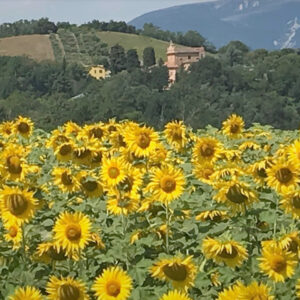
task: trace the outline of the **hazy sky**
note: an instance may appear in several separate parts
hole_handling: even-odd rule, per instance
[[[0,23],[7,22],[12,22],[21,19],[37,19],[43,17],[47,17],[53,21],[67,21],[79,24],[96,19],[105,21],[114,20],[121,20],[128,21],[144,13],[154,10],[182,4],[202,2],[206,2],[208,0],[0,0]]]

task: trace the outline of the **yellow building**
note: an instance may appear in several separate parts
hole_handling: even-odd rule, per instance
[[[89,71],[89,75],[98,80],[106,78],[110,76],[110,71],[106,70],[105,69],[103,65],[99,65],[91,67]]]

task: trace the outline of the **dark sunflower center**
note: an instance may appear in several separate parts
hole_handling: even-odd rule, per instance
[[[130,204],[130,198],[126,197],[123,197],[119,199],[118,202],[118,206],[122,208],[127,208]]]
[[[241,192],[240,188],[236,185],[232,186],[231,186],[226,194],[227,199],[232,202],[235,203],[240,204],[246,202],[247,198],[247,196],[243,195]]]
[[[181,141],[182,139],[182,135],[180,131],[181,130],[178,130],[174,132],[172,136],[173,138],[173,140],[177,141]]]
[[[20,174],[22,172],[21,161],[19,157],[15,155],[14,155],[7,158],[7,163],[8,171],[13,174]]]
[[[13,195],[9,195],[6,199],[7,199],[7,205],[8,209],[13,215],[18,216],[22,215],[27,209],[28,207],[28,202],[26,198],[19,194],[11,194]]]
[[[211,221],[216,222],[220,222],[222,220],[222,216],[219,214],[217,214],[215,215],[211,217],[210,216]]]
[[[148,134],[144,133],[141,133],[138,137],[137,143],[140,148],[145,149],[148,147],[151,141],[151,140]]]
[[[47,252],[48,256],[52,259],[57,261],[61,261],[66,259],[66,256],[62,249],[58,253],[55,247],[51,246]]]
[[[202,156],[207,157],[209,157],[213,155],[215,151],[213,146],[208,144],[203,144],[200,148],[200,152]]]
[[[72,180],[71,174],[70,176],[67,172],[63,172],[65,173],[62,173],[61,178],[62,183],[66,186],[72,185],[73,181]]]
[[[237,124],[234,124],[230,126],[230,132],[234,134],[237,133],[238,133],[238,132],[240,128],[241,127]]]
[[[291,202],[292,202],[293,207],[297,209],[300,209],[300,197],[298,196],[294,196],[296,197],[293,197]]]
[[[87,192],[92,192],[96,190],[98,185],[97,182],[93,181],[88,181],[82,184],[85,190],[89,191]]]
[[[76,287],[70,284],[64,284],[58,288],[58,292],[59,300],[78,300],[80,297],[80,290]]]
[[[8,232],[9,235],[13,238],[17,236],[18,230],[16,226],[10,226]]]
[[[108,171],[108,173],[109,177],[114,179],[118,177],[120,173],[119,169],[115,167],[110,167]]]
[[[173,192],[176,188],[176,182],[172,177],[168,176],[164,176],[160,181],[160,185],[161,187],[164,192],[169,193]]]
[[[17,127],[18,131],[21,133],[25,134],[29,132],[30,130],[30,128],[28,124],[24,122],[21,122]]]
[[[92,161],[92,163],[100,163],[102,160],[103,155],[102,152],[98,152],[93,156]]]
[[[98,127],[99,128],[94,128],[90,130],[89,134],[94,137],[100,139],[103,137],[103,131],[102,129]]]
[[[287,248],[287,250],[292,252],[294,253],[298,253],[298,243],[294,240],[292,240],[289,244]]]
[[[76,158],[79,159],[84,159],[88,157],[91,153],[92,152],[88,149],[84,149],[82,150],[77,149],[74,153]]]
[[[111,281],[109,282],[108,282],[106,287],[107,291],[107,294],[112,297],[117,297],[119,295],[121,288],[119,283],[115,281]]]
[[[285,269],[287,265],[285,260],[282,256],[276,255],[272,258],[272,261],[270,263],[271,267],[275,272],[279,273],[285,270]]]
[[[117,139],[118,141],[119,146],[122,147],[126,147],[126,144],[122,135],[118,135]]]
[[[69,240],[74,241],[79,240],[81,237],[81,227],[77,224],[71,224],[66,226],[66,235]]]
[[[259,169],[257,169],[257,172],[256,172],[259,177],[263,178],[267,178],[267,174],[265,169],[263,168]]]
[[[126,192],[130,192],[132,189],[134,181],[133,178],[129,177],[126,177],[126,178],[123,183],[124,189]]]
[[[276,179],[282,183],[288,183],[293,177],[293,173],[289,170],[291,169],[286,168],[282,168],[278,170],[275,174]]]
[[[177,281],[184,281],[187,277],[188,274],[186,266],[185,266],[181,264],[175,263],[171,266],[167,265],[163,267],[163,271],[166,276],[172,280]]]
[[[61,147],[59,151],[60,155],[65,156],[71,153],[72,149],[71,145],[67,144],[66,144],[62,146]]]
[[[214,172],[214,170],[212,169],[207,168],[203,170],[203,176],[205,179],[209,179],[210,177]]]
[[[221,251],[222,252],[217,255],[220,257],[226,259],[234,259],[238,254],[238,253],[235,247],[233,247],[231,248],[231,252],[232,253],[228,252],[227,251],[224,247],[223,250]]]
[[[109,133],[110,132],[117,131],[117,130],[116,126],[112,125],[111,124],[108,128]]]
[[[57,145],[59,144],[68,142],[69,140],[66,136],[62,135],[59,135],[55,140],[55,144]]]

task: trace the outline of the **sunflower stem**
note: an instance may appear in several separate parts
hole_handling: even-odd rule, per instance
[[[23,252],[24,262],[25,270],[27,266],[27,262],[26,247],[25,232],[25,226],[23,223],[22,228],[22,248]]]
[[[277,220],[278,204],[278,198],[276,195],[276,208],[275,212],[274,225],[273,234],[273,238],[275,239],[277,228]]]
[[[169,210],[168,201],[165,207],[166,211],[166,251],[168,255],[169,253]]]

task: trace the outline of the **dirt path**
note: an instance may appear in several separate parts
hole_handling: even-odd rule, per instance
[[[55,37],[57,41],[62,53],[62,57],[66,57],[66,55],[63,44],[61,41],[61,40],[58,34],[55,34]]]

